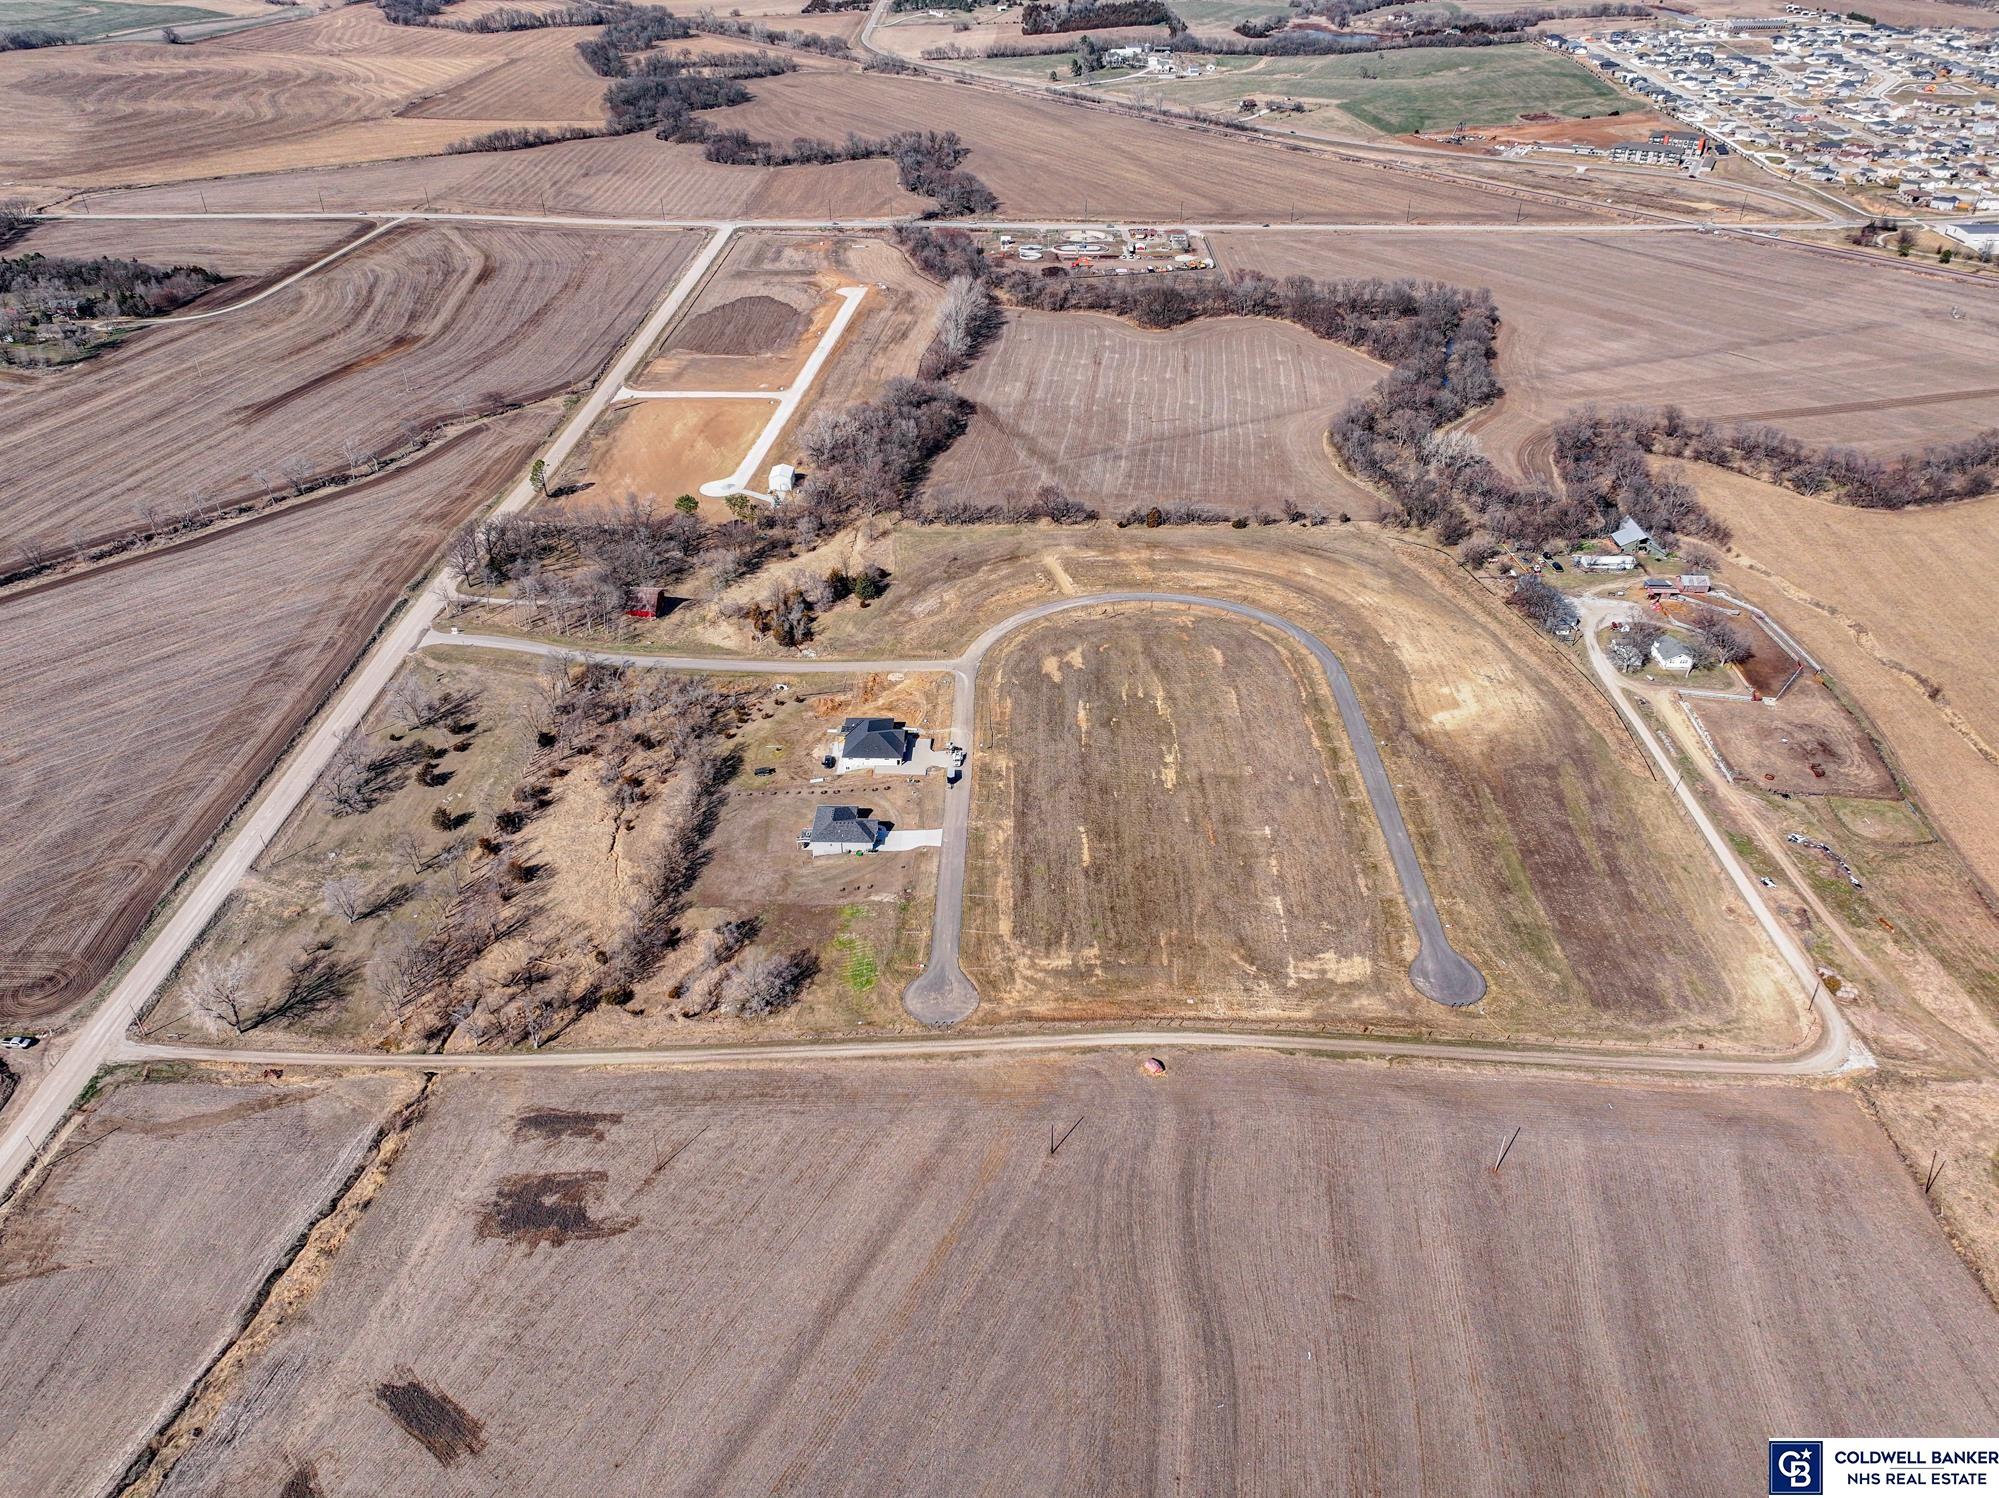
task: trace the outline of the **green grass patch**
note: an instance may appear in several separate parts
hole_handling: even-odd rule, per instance
[[[139,4],[108,0],[0,0],[0,31],[43,29],[60,32],[82,41],[134,29],[182,25],[226,19],[223,13],[191,6]]]
[[[1431,48],[1331,57],[1230,57],[1189,59],[1217,63],[1217,72],[1190,79],[1129,79],[1107,84],[1107,92],[1125,93],[1142,88],[1165,104],[1228,113],[1245,97],[1329,105],[1364,126],[1389,136],[1467,125],[1501,125],[1533,112],[1580,118],[1600,116],[1635,107],[1634,102],[1580,63],[1542,47],[1521,44],[1474,48]]]
[[[849,905],[841,909],[842,930],[834,939],[833,946],[840,955],[839,966],[841,980],[853,994],[865,996],[876,987],[879,977],[879,960],[872,946],[851,928],[852,924],[864,917],[865,913],[859,906]]]

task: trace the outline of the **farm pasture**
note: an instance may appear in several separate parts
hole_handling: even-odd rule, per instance
[[[560,29],[483,35],[390,25],[373,6],[352,6],[280,25],[255,28],[181,47],[117,43],[0,55],[0,135],[11,144],[4,191],[60,192],[425,154],[500,124],[599,126],[603,83],[583,69],[573,47],[582,32]]]
[[[358,473],[441,427],[556,394],[594,376],[621,338],[660,297],[696,243],[693,236],[660,231],[573,230],[520,226],[409,225],[397,228],[267,299],[221,317],[144,329],[123,350],[0,389],[0,422],[37,461],[0,475],[0,518],[12,548],[54,550],[149,530],[165,519]]]
[[[381,618],[455,527],[515,477],[559,414],[551,402],[473,424],[385,474],[227,528],[0,601],[0,780],[15,819],[0,883],[0,1016],[9,1022],[56,1017],[90,992],[169,888],[258,781],[369,639]]]
[[[1548,425],[1579,404],[1672,404],[1721,420],[1770,423],[1804,440],[1890,451],[1956,438],[1999,421],[1999,321],[1980,313],[1993,291],[1822,252],[1802,245],[1690,232],[1609,235],[1343,234],[1336,237],[1253,233],[1216,234],[1210,241],[1222,266],[1319,277],[1414,276],[1493,291],[1503,322],[1497,371],[1507,395],[1471,424],[1494,459],[1542,478],[1553,474]]]
[[[1825,686],[1807,675],[1775,702],[1702,700],[1690,704],[1734,772],[1755,788],[1793,794],[1900,800],[1894,778],[1862,728]]]
[[[1373,997],[1398,988],[1414,944],[1393,874],[1322,674],[1302,649],[1246,621],[1203,612],[1133,608],[1088,618],[1062,617],[1007,638],[982,670],[966,967],[982,989],[981,1019],[1100,1019],[1172,1012],[1194,1001],[1202,1018],[1320,1020],[1368,1011],[1385,1020],[1396,1012]]]
[[[1382,377],[1383,367],[1356,353],[1276,320],[1210,319],[1167,332],[1146,331],[1115,318],[1093,314],[1015,311],[996,342],[955,384],[979,407],[969,430],[937,464],[928,489],[938,501],[990,499],[996,488],[1027,497],[1048,483],[1108,512],[1186,500],[1249,515],[1281,513],[1286,505],[1374,515],[1380,502],[1336,470],[1325,436],[1333,414]]]
[[[270,1275],[288,1263],[298,1239],[338,1196],[390,1116],[416,1092],[414,1079],[374,1076],[259,1085],[199,1080],[124,1080],[91,1106],[51,1166],[0,1214],[0,1354],[10,1372],[0,1392],[0,1490],[12,1495],[110,1493],[210,1362],[230,1344]]]
[[[1718,470],[1688,465],[1679,468],[1709,508],[1731,526],[1737,564],[1727,573],[1731,590],[1771,611],[1828,669],[1842,691],[1875,726],[1918,802],[1988,889],[1999,888],[1999,682],[1991,668],[1992,620],[1999,608],[1994,537],[1999,535],[1999,498],[1889,513],[1840,506]]]
[[[1999,1323],[1880,1132],[1841,1091],[1588,1084],[1169,1050],[1166,1076],[1146,1077],[1132,1052],[1072,1058],[446,1077],[310,1302],[222,1384],[161,1494],[276,1493],[306,1472],[324,1492],[848,1493],[1246,1491],[1417,1492],[1444,1470],[1466,1492],[1749,1490],[1762,1473],[1770,1430],[1984,1429],[1999,1417]],[[383,1397],[389,1386],[449,1421],[416,1422]]]

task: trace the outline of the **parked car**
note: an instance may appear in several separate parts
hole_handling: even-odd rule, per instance
[[[33,1047],[39,1043],[39,1038],[31,1035],[13,1035],[0,1038],[0,1048],[23,1050]]]
[[[774,767],[765,766],[755,768],[753,774],[758,777],[767,777],[774,776],[776,772]]]

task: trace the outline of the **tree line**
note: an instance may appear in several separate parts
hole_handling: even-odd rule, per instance
[[[896,162],[901,187],[914,194],[931,197],[936,205],[931,216],[949,217],[989,213],[997,209],[1000,201],[979,178],[959,168],[969,151],[955,132],[905,131],[874,139],[851,134],[839,144],[803,137],[782,145],[756,140],[740,129],[708,133],[703,153],[711,162],[771,166],[826,163],[883,158]]]

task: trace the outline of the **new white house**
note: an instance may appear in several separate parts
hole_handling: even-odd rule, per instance
[[[867,769],[897,769],[909,762],[917,735],[892,719],[883,717],[855,717],[845,720],[838,767],[842,772]]]

